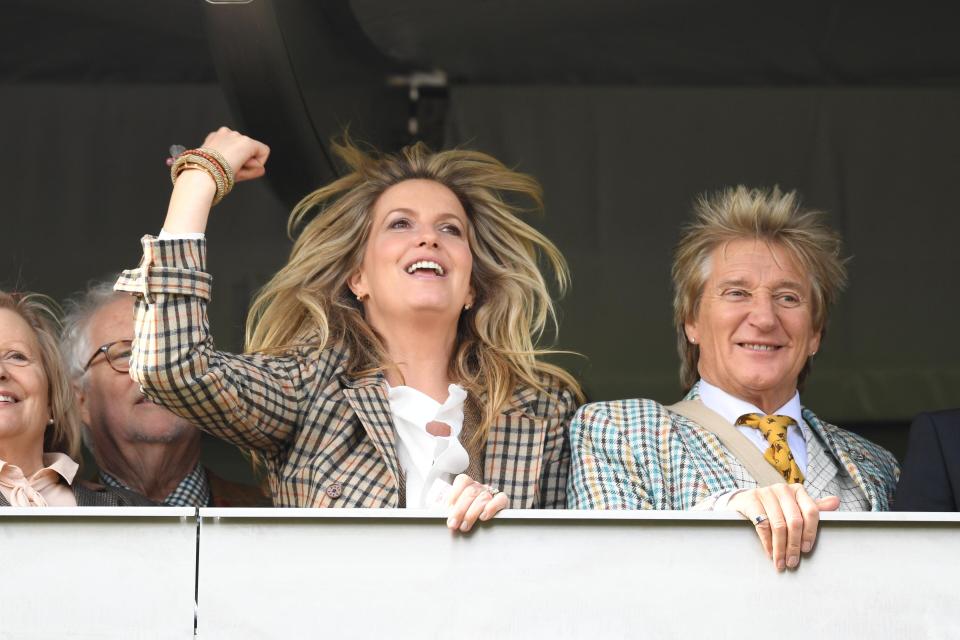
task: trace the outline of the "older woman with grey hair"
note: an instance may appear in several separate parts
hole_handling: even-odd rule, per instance
[[[149,501],[129,492],[83,482],[78,478],[80,446],[80,422],[73,392],[57,342],[58,320],[52,301],[37,294],[12,294],[0,291],[0,506],[28,507],[41,506],[122,506],[150,505]]]
[[[700,200],[677,248],[673,268],[674,310],[685,400],[669,407],[643,398],[582,406],[571,424],[572,468],[568,498],[570,508],[633,509],[735,509],[752,521],[764,548],[779,570],[796,567],[814,543],[821,510],[888,510],[899,470],[892,454],[854,434],[824,422],[799,401],[813,356],[820,349],[830,309],[847,280],[839,235],[825,224],[821,213],[801,208],[795,192],[752,190],[739,186]]]

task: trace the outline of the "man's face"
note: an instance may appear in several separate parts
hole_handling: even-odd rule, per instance
[[[96,356],[80,381],[79,389],[82,419],[89,428],[95,449],[103,449],[98,443],[105,441],[114,441],[113,449],[120,443],[170,443],[194,434],[195,429],[189,422],[146,399],[128,373],[118,373],[108,363],[104,353]],[[83,356],[89,359],[101,345],[120,340],[130,340],[134,337],[133,297],[122,297],[102,306],[93,316],[88,324],[89,352]]]
[[[810,355],[818,350],[821,333],[813,327],[810,279],[788,252],[780,246],[753,239],[738,239],[715,249],[710,259],[710,276],[705,284],[697,316],[685,325],[687,336],[700,345],[699,372],[704,379],[735,396],[767,411],[775,410],[790,398],[796,390],[799,374]]]

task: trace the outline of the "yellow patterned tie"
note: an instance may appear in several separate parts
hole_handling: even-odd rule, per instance
[[[787,416],[779,415],[763,415],[751,413],[739,417],[735,425],[747,426],[759,429],[764,437],[770,445],[764,453],[765,458],[785,479],[789,483],[802,483],[804,479],[803,475],[795,461],[786,439],[787,427],[796,424],[795,420]]]

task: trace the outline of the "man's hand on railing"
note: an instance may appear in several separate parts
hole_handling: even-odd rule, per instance
[[[782,571],[786,568],[795,568],[799,565],[801,554],[809,552],[813,547],[817,533],[820,511],[831,511],[839,508],[839,498],[835,496],[814,500],[799,483],[791,484],[778,484],[739,492],[729,499],[729,507],[737,510],[753,523],[766,553],[773,561],[777,570]]]

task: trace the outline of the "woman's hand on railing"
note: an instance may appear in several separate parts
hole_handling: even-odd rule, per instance
[[[460,474],[455,479],[447,498],[451,511],[447,521],[448,528],[465,532],[470,530],[478,519],[484,521],[491,519],[494,515],[508,506],[509,500],[507,496],[494,487],[477,482],[465,474]]]

